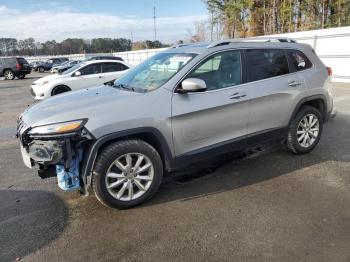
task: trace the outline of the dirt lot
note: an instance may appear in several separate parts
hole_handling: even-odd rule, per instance
[[[163,184],[155,198],[143,206],[122,211],[105,208],[93,196],[81,197],[76,193],[64,193],[57,187],[55,178],[41,180],[34,170],[27,169],[22,163],[17,141],[14,136],[17,115],[32,101],[29,91],[29,84],[40,74],[32,74],[25,80],[0,81],[0,261],[13,261],[18,258],[26,261],[236,261],[350,261],[350,85],[336,85],[334,92],[338,116],[326,124],[320,144],[311,154],[304,156],[294,156],[282,148],[276,148],[225,164],[216,170],[201,177],[184,181],[171,180]]]

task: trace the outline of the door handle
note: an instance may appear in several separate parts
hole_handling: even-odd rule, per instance
[[[228,97],[231,99],[239,99],[247,96],[246,95],[245,93],[237,93],[239,92],[235,93]]]
[[[289,81],[289,86],[293,87],[301,85],[302,84],[296,81],[291,81],[290,83]]]
[[[103,78],[103,76],[99,76],[99,78]]]

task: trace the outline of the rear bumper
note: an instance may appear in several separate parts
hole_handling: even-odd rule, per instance
[[[29,70],[21,70],[17,73],[22,74],[30,74],[31,73],[31,69],[27,69]]]

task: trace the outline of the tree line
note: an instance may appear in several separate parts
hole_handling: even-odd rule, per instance
[[[223,35],[231,38],[284,33],[327,28],[350,25],[350,0],[202,0],[206,5],[210,15],[209,23],[210,37],[213,40],[218,39]],[[203,25],[196,25],[196,31],[203,31]]]
[[[71,39],[73,38],[66,39],[61,42],[56,42],[55,40],[47,41],[42,43],[38,42],[33,38],[29,38],[22,40],[18,40],[14,38],[0,38],[0,56],[21,55],[25,56],[38,55],[49,55],[68,54],[91,53],[107,53],[127,51],[144,49],[148,49],[164,47],[167,46],[158,41],[151,41],[149,40],[137,42],[133,42],[129,39],[121,38],[97,38],[89,40],[79,38]]]

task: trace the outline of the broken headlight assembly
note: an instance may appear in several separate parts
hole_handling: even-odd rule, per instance
[[[87,119],[83,119],[79,120],[75,120],[71,121],[52,124],[34,127],[28,132],[28,135],[54,135],[68,133],[73,133],[79,130],[84,126],[87,121]]]
[[[53,170],[49,168],[55,168],[59,187],[65,191],[68,191],[80,188],[81,192],[85,192],[85,186],[81,182],[80,171],[85,149],[88,149],[91,145],[94,138],[84,127],[88,119],[81,119],[39,126],[35,126],[28,130],[25,135],[27,143],[27,151],[33,162],[39,164],[39,173],[40,177],[44,178],[52,176],[52,173],[44,172]]]

